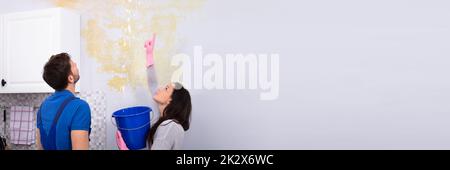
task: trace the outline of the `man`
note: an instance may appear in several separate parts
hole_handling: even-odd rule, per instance
[[[89,147],[89,135],[91,123],[91,113],[88,103],[74,96],[76,83],[80,78],[77,66],[70,58],[69,54],[65,53],[60,53],[62,54],[53,55],[45,65],[44,67],[43,76],[44,81],[55,90],[55,93],[45,99],[40,108],[37,115],[37,140],[36,144],[38,149],[53,150],[87,150]]]

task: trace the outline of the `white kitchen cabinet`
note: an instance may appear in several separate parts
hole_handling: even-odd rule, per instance
[[[2,16],[1,28],[0,59],[0,78],[2,82],[0,82],[0,93],[40,93],[55,92],[50,86],[46,84],[42,77],[43,69],[44,65],[52,55],[64,52],[69,53],[74,61],[78,64],[78,68],[81,69],[80,56],[80,15],[71,11],[60,8],[53,8],[41,10],[31,11],[6,14]],[[81,89],[78,83],[77,92]]]
[[[0,92],[1,90],[2,89],[4,85],[3,85],[5,80],[3,80],[4,75],[3,77],[4,67],[5,69],[3,62],[4,64],[3,57],[4,59],[3,54],[3,36],[4,38],[3,29],[3,17],[4,16],[0,15]]]

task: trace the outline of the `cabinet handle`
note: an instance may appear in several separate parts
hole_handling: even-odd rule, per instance
[[[1,81],[1,86],[4,87],[7,83],[3,78]]]

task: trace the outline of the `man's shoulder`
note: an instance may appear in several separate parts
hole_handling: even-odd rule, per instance
[[[74,102],[76,102],[80,104],[87,105],[89,105],[86,101],[78,97],[77,96],[74,100]]]
[[[75,102],[73,103],[77,105],[76,106],[84,108],[88,108],[89,109],[90,107],[88,103],[84,100],[80,98],[76,98],[71,102]]]

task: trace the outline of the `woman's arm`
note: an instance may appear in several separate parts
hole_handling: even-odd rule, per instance
[[[153,34],[153,37],[146,41],[144,46],[146,49],[146,55],[147,77],[149,88],[150,89],[152,94],[154,95],[156,92],[158,84],[157,82],[156,73],[154,65],[154,47],[156,40],[156,34]]]
[[[147,41],[146,42],[144,46],[146,49],[146,57],[147,63],[146,61],[147,70],[146,68],[147,74],[147,81],[149,89],[151,92],[151,96],[154,96],[158,88],[158,83],[156,74],[156,70],[154,64],[154,48],[156,41],[156,36],[154,33],[152,38],[151,38]],[[151,124],[154,124],[159,116],[160,115],[159,111],[158,106],[155,102],[152,102],[153,113],[152,116],[151,120]]]
[[[152,95],[152,96],[155,95],[156,92],[158,88],[158,83],[156,75],[155,67],[153,65],[149,67],[148,66],[146,70],[147,72],[147,81],[149,82],[147,82]]]

